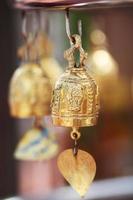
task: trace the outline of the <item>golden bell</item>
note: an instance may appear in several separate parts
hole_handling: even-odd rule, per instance
[[[99,110],[99,96],[98,87],[93,79],[90,75],[88,71],[85,67],[85,61],[87,57],[87,56],[83,49],[81,45],[81,39],[79,35],[73,35],[72,37],[74,41],[74,45],[69,49],[65,52],[65,57],[68,61],[69,64],[67,69],[65,73],[61,75],[59,79],[56,83],[55,88],[53,93],[52,106],[52,116],[54,125],[61,126],[71,127],[75,127],[92,126],[96,124],[98,116]],[[75,56],[74,54],[78,49],[80,53],[80,63],[77,67],[75,60]]]
[[[50,113],[50,108],[51,94],[52,88],[49,80],[40,67],[40,65],[35,63],[30,62],[28,63],[22,64],[15,72],[12,78],[10,83],[9,94],[9,102],[11,115],[15,117],[22,118],[26,118],[34,116],[40,116],[49,115]]]

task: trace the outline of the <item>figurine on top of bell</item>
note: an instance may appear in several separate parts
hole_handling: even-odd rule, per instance
[[[35,116],[42,116],[49,115],[50,113],[50,107],[51,95],[52,87],[49,79],[42,69],[40,64],[37,49],[34,56],[34,58],[31,54],[32,45],[34,41],[37,36],[37,34],[32,33],[28,33],[28,37],[26,34],[26,46],[25,48],[23,60],[20,65],[18,69],[14,73],[10,83],[9,94],[9,99],[10,111],[12,116],[18,118],[27,118]]]

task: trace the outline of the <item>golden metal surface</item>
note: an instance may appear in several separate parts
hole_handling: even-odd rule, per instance
[[[45,128],[40,129],[38,128],[32,128],[24,134],[24,135],[19,142],[14,153],[14,157],[19,160],[27,160],[38,161],[47,160],[52,158],[57,155],[59,149],[57,141],[54,133]]]
[[[87,56],[83,49],[82,49],[80,36],[78,35],[74,35],[72,39],[76,42],[75,43],[72,47],[65,52],[65,57],[68,61],[68,67],[65,73],[60,77],[55,86],[54,93],[53,91],[52,108],[52,117],[54,125],[60,126],[73,127],[92,126],[96,124],[98,116],[100,106],[99,103],[99,96],[98,87],[93,79],[90,75],[88,71],[85,67],[85,61],[87,57]],[[79,66],[76,66],[76,64],[74,54],[76,50],[80,50],[80,62]]]
[[[73,127],[73,129],[70,134],[72,139],[74,140],[78,140],[81,136],[81,134],[77,129],[76,127]]]
[[[72,149],[67,149],[69,150],[66,150],[59,155],[58,162],[58,167],[61,173],[71,186],[79,193],[82,198],[86,193],[95,176],[96,170],[96,165],[95,161],[92,156],[88,153],[84,151],[80,150],[78,150],[77,156],[74,156],[73,153]]]
[[[49,115],[50,113],[50,108],[51,94],[52,88],[49,80],[42,70],[38,64],[32,63],[25,63],[20,66],[15,72],[12,78],[10,83],[9,94],[9,102],[11,115],[15,117],[22,118],[26,118],[34,116],[40,116]]]

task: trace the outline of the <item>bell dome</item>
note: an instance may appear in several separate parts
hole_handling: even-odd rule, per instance
[[[18,118],[28,118],[34,116],[42,116],[50,114],[50,110],[51,94],[52,88],[49,80],[40,67],[39,64],[28,62],[30,63],[25,63],[20,66],[15,72],[12,78],[10,83],[9,94],[9,103],[11,115]]]
[[[52,105],[52,111],[53,123],[56,125],[70,127],[76,126],[77,127],[88,126],[92,126],[96,124],[98,116],[99,110],[99,96],[98,87],[95,82],[93,78],[89,75],[89,73],[86,68],[80,67],[78,68],[67,69],[65,73],[61,75],[61,76],[57,82],[55,88],[53,96]]]

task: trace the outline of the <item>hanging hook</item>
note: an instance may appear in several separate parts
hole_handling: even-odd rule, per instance
[[[25,55],[25,61],[28,61],[30,57],[30,49],[32,44],[36,45],[35,44],[35,43],[38,33],[38,31],[40,27],[40,15],[38,11],[37,11],[30,13],[26,13],[26,11],[23,11],[22,14],[22,35],[25,41],[26,46]],[[36,60],[37,62],[39,55],[38,57],[38,52],[36,52],[37,56],[36,55]]]
[[[26,12],[24,11],[22,11],[22,35],[26,41],[27,37],[26,24],[27,23],[26,20],[27,22],[26,16]]]
[[[34,10],[36,11],[32,12],[31,24],[31,28],[30,32],[32,29],[32,35],[33,39],[36,39],[38,33],[38,29],[39,30],[41,25],[40,24],[40,16],[41,18],[40,13],[38,10]]]
[[[29,50],[28,39],[28,35],[26,27],[27,23],[27,18],[26,11],[22,11],[22,28],[21,33],[22,31],[22,36],[26,44],[25,55],[25,61],[27,61],[29,57]]]
[[[66,18],[66,32],[68,37],[70,41],[70,44],[73,45],[74,43],[75,42],[73,37],[71,33],[70,22],[69,9],[66,9],[65,20]],[[80,36],[81,38],[82,36],[82,22],[80,19],[78,22],[78,32]]]
[[[22,34],[24,38],[27,41],[25,42],[29,42],[27,40],[33,41],[34,40],[35,40],[38,33],[38,30],[40,26],[40,19],[39,21],[40,17],[39,12],[37,11],[30,13],[26,13],[26,11],[23,11],[22,14]],[[29,15],[32,14],[31,16]]]
[[[41,12],[40,15],[40,28],[41,30],[47,32],[45,33],[49,35],[50,31],[50,22],[48,14],[48,12],[43,13],[45,12]],[[44,20],[45,17],[45,22]]]
[[[66,9],[65,20],[66,18],[66,32],[68,37],[70,41],[70,44],[73,45],[73,43],[71,33],[70,22],[69,9]]]
[[[71,47],[67,50],[65,51],[64,55],[65,59],[67,59],[69,64],[69,68],[72,68],[76,66],[77,67],[76,61],[74,53],[75,53],[77,49],[78,50],[80,54],[80,61],[78,65],[79,66],[83,66],[85,65],[85,61],[87,57],[87,55],[83,48],[82,47],[82,38],[81,40],[82,34],[82,23],[80,19],[78,22],[78,34],[74,34],[72,35],[71,33],[70,26],[69,9],[68,10],[67,8],[65,17],[66,19],[66,32],[68,37],[70,41]]]
[[[82,36],[82,21],[81,20],[82,19],[78,20],[78,31],[81,38]]]

